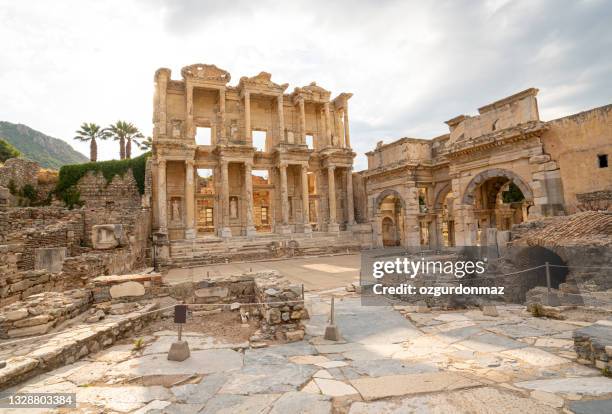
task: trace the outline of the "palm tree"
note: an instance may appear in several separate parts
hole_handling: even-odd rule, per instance
[[[97,144],[96,140],[103,140],[107,139],[109,135],[107,131],[103,129],[98,125],[94,123],[87,123],[85,122],[81,124],[80,129],[76,131],[76,135],[73,139],[81,141],[90,143],[90,162],[97,162]]]
[[[148,136],[146,138],[139,142],[137,142],[138,147],[143,150],[145,151],[149,151],[152,149],[153,145],[152,141],[152,137]]]
[[[114,140],[119,141],[120,147],[120,159],[131,158],[131,145],[132,141],[136,141],[137,138],[142,138],[143,136],[138,129],[131,123],[124,121],[118,121],[114,124],[111,124],[106,130],[111,134]]]

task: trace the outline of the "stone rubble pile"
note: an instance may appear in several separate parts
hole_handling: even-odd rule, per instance
[[[63,321],[73,318],[84,312],[90,307],[92,300],[91,292],[86,290],[79,289],[62,292],[45,292],[29,296],[25,300],[16,302],[0,310],[0,338],[16,338],[44,334]]]

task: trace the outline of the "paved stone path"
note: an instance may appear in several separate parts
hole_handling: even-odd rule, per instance
[[[612,413],[612,380],[601,375],[600,371],[576,363],[570,334],[585,323],[532,318],[519,305],[499,308],[499,317],[485,316],[478,310],[437,313],[414,313],[411,307],[362,307],[359,298],[347,297],[336,301],[337,321],[344,341],[332,342],[322,339],[329,312],[329,296],[309,295],[307,301],[311,317],[307,324],[306,341],[251,350],[248,343],[236,344],[221,343],[200,334],[185,334],[193,353],[186,362],[168,362],[165,355],[174,335],[166,330],[145,338],[146,348],[135,353],[130,345],[117,345],[70,365],[39,376],[11,390],[25,392],[76,392],[79,412],[192,413],[372,413]]]

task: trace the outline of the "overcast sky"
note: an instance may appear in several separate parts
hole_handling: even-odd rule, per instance
[[[358,155],[356,169],[366,168],[363,154],[381,140],[388,142],[404,136],[430,138],[448,132],[444,121],[460,114],[475,114],[478,107],[529,87],[538,87],[541,119],[549,120],[612,102],[612,2],[603,0],[573,1],[391,1],[387,0],[307,1],[209,1],[205,0],[65,1],[0,1],[0,120],[26,124],[49,135],[64,139],[86,155],[89,147],[71,139],[82,121],[106,125],[121,118],[133,122],[148,136],[152,131],[153,74],[158,67],[170,67],[174,78],[180,78],[180,68],[191,63],[212,63],[231,72],[233,86],[243,76],[269,71],[274,82],[291,84],[288,90],[315,81],[335,94],[352,91],[350,114],[352,144]],[[100,144],[100,158],[119,157],[115,142]]]

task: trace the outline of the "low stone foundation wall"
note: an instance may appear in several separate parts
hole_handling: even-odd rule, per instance
[[[51,329],[64,321],[75,317],[88,309],[92,302],[92,296],[90,291],[81,289],[62,292],[45,292],[29,296],[23,301],[16,302],[0,310],[0,338],[17,338],[35,335],[41,335],[46,333]]]
[[[593,365],[599,369],[605,370],[608,376],[612,375],[612,321],[604,320],[587,327],[575,331],[573,335],[574,343],[574,348],[579,357],[578,361],[589,365]]]
[[[141,311],[115,317],[116,321],[109,317],[106,322],[93,325],[82,325],[76,326],[65,332],[56,335],[42,342],[38,348],[26,356],[21,356],[10,358],[6,361],[6,367],[2,369],[0,377],[0,391],[40,374],[74,362],[91,353],[95,353],[111,345],[120,339],[130,337],[161,315],[163,311],[154,312],[157,308],[157,304],[151,304],[144,307]]]

